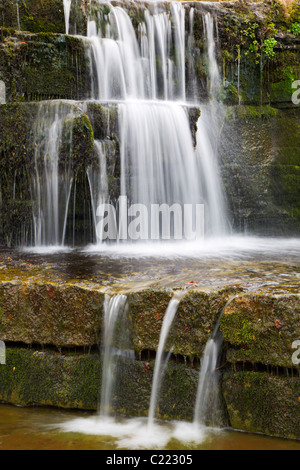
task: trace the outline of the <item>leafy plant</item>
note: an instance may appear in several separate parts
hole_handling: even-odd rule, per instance
[[[265,39],[263,45],[263,51],[265,54],[267,58],[273,58],[275,55],[274,47],[276,46],[277,42],[274,37],[269,39]]]
[[[293,34],[297,36],[300,35],[300,23],[296,22],[297,23],[293,23],[289,31],[290,32]]]

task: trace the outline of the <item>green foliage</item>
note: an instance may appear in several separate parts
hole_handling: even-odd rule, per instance
[[[263,51],[264,53],[268,59],[273,58],[275,55],[274,47],[277,45],[277,40],[276,42],[275,38],[268,38],[270,39],[265,39],[263,45]]]
[[[253,58],[255,62],[255,63],[259,64],[260,52],[260,45],[257,36],[257,32],[259,27],[258,23],[250,23],[250,20],[245,20],[245,24],[249,26],[247,27],[241,31],[242,41],[242,43],[250,39],[250,45],[248,46],[248,50],[246,50],[245,55],[247,56],[250,54]]]
[[[295,35],[298,36],[300,35],[300,23],[296,22],[297,23],[293,23],[289,31],[290,32]]]
[[[249,38],[253,40],[256,38],[256,31],[259,27],[260,26],[256,23],[250,23],[250,20],[246,20],[245,23],[249,25],[248,28],[245,29],[241,31],[242,36],[248,37]]]

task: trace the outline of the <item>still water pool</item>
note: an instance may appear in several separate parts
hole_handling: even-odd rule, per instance
[[[272,438],[227,430],[205,430],[199,431],[196,440],[188,442],[191,437],[191,425],[184,423],[163,424],[156,426],[154,432],[163,446],[154,444],[145,431],[145,422],[136,419],[120,421],[117,426],[114,422],[105,424],[109,435],[106,435],[95,414],[44,408],[23,408],[6,405],[0,405],[0,450],[103,450],[132,449],[138,448],[147,449],[156,448],[163,450],[300,450],[300,442]],[[149,438],[149,446],[147,446],[147,438]],[[118,427],[119,437],[116,430]]]

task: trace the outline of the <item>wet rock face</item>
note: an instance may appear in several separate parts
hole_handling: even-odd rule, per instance
[[[89,98],[90,80],[89,64],[85,52],[84,43],[78,38],[50,33],[33,34],[6,30],[2,40],[0,35],[0,78],[6,86],[7,101],[37,101],[53,99],[62,99],[77,100]]]
[[[43,144],[44,134],[37,131],[37,123],[39,118],[57,106],[63,107],[68,115],[63,124],[62,134],[59,144],[58,164],[62,174],[67,168],[71,168],[72,174],[77,176],[79,192],[81,187],[81,201],[86,199],[86,191],[84,185],[80,185],[82,179],[86,178],[86,169],[98,160],[94,152],[94,138],[92,125],[88,117],[80,107],[69,102],[47,102],[45,103],[10,103],[6,105],[0,105],[0,180],[1,184],[0,193],[1,197],[0,206],[1,210],[0,219],[0,245],[13,246],[22,246],[32,237],[33,215],[37,201],[32,192],[32,179],[36,172],[36,166],[43,163],[36,162],[38,146]],[[80,220],[82,208],[78,205],[77,212]],[[69,141],[72,135],[72,142]]]
[[[35,0],[25,0],[21,2],[17,2],[14,0],[2,0],[0,8],[0,26],[8,27],[23,30],[21,31],[41,32],[64,33],[65,29],[63,2],[62,0],[49,0],[45,1]]]
[[[101,343],[103,335],[103,315],[104,294],[95,289],[83,288],[75,285],[39,284],[22,283],[18,284],[3,283],[0,290],[0,324],[1,340],[8,342],[17,342],[27,344],[52,345],[60,348],[71,347],[96,347]],[[198,291],[191,292],[184,296],[181,302],[177,317],[172,328],[167,346],[176,354],[190,358],[201,358],[205,345],[222,309],[233,292],[229,289],[224,291],[209,293]],[[132,349],[141,354],[144,351],[156,351],[158,346],[161,327],[168,305],[173,295],[172,291],[156,290],[143,290],[128,296],[126,322],[120,326],[119,337],[121,342],[122,330],[126,329],[128,337],[128,349]]]
[[[41,286],[35,285],[16,285],[8,284],[2,286],[0,302],[1,308],[0,326],[1,336],[5,342],[20,342],[26,344],[52,345],[58,347],[93,346],[99,344],[101,338],[100,334],[103,318],[103,306],[104,296],[97,291],[91,291],[74,287],[61,287],[49,284]]]
[[[262,107],[244,106],[227,108],[224,126],[220,144],[220,157],[222,174],[233,226],[239,231],[248,230],[253,233],[272,236],[290,234],[296,236],[299,232],[300,187],[299,170],[300,158],[299,112],[295,109],[278,110],[269,106]]]
[[[268,374],[251,372],[231,372],[224,374],[222,385],[225,400],[229,418],[232,427],[236,429],[241,429],[248,432],[257,432],[277,437],[284,437],[290,439],[300,439],[299,424],[299,406],[300,384],[299,379],[288,378],[272,376]]]
[[[231,363],[254,363],[278,367],[293,368],[292,356],[294,351],[292,345],[300,336],[300,295],[296,294],[276,296],[260,294],[258,295],[248,295],[240,296],[230,302],[225,309],[222,317],[220,326],[224,339],[228,343],[227,360]]]
[[[59,354],[52,351],[44,352],[25,349],[12,349],[8,348],[6,352],[6,367],[0,367],[0,399],[8,403],[12,403],[23,406],[41,405],[46,406],[54,406],[67,409],[98,410],[99,406],[99,393],[101,385],[102,360],[98,354],[84,355]],[[137,416],[147,416],[149,405],[154,366],[154,361],[150,362],[147,370],[143,361],[133,360],[129,361],[121,358],[118,363],[116,385],[114,389],[114,397],[111,412],[122,415]],[[160,409],[159,416],[164,419],[192,420],[194,404],[196,397],[198,381],[198,371],[194,369],[189,369],[183,364],[172,364],[168,366],[166,373],[159,404]]]
[[[300,391],[299,368],[293,358],[295,352],[294,343],[300,336],[300,294],[280,295],[242,295],[231,301],[224,311],[220,327],[224,337],[227,363],[232,366],[232,371],[223,373],[222,388],[231,427],[251,432],[259,432],[273,436],[279,436],[294,439],[299,439],[299,395]]]

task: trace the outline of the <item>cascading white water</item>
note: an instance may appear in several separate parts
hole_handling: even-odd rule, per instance
[[[120,195],[127,197],[129,204],[144,204],[148,209],[152,204],[174,206],[205,204],[205,230],[208,235],[222,235],[226,230],[226,209],[217,158],[218,133],[221,126],[222,110],[217,100],[220,88],[220,80],[216,56],[214,19],[209,13],[203,16],[203,28],[206,41],[209,75],[209,104],[201,106],[202,114],[198,122],[197,145],[195,150],[188,108],[191,104],[186,103],[188,81],[190,98],[196,99],[195,66],[191,52],[187,64],[186,54],[193,45],[194,11],[192,7],[187,22],[185,5],[179,2],[172,2],[168,8],[162,5],[139,6],[144,16],[136,31],[126,6],[114,6],[99,1],[98,21],[95,14],[88,21],[88,37],[85,41],[91,64],[91,98],[100,102],[117,102],[119,114],[121,173]],[[62,175],[58,168],[58,151],[62,121],[58,113],[52,122],[48,121],[49,129],[45,126],[45,119],[41,116],[38,125],[40,133],[48,134],[47,145],[39,145],[36,154],[36,174],[34,190],[38,205],[34,218],[36,245],[62,245],[64,242],[72,178],[67,167]],[[97,206],[108,201],[108,175],[105,162],[111,147],[103,142],[95,142],[100,164],[88,169],[95,229],[99,243],[102,239],[97,218]],[[176,227],[170,227],[171,239],[190,239],[186,232],[193,233],[194,217],[185,215],[175,221]],[[67,35],[69,31],[71,0],[64,0],[65,18]],[[45,169],[41,173],[41,165],[37,162],[44,158]],[[149,238],[155,229],[151,226],[145,239]]]
[[[62,141],[63,126],[68,118],[71,124],[74,117],[73,111],[61,103],[54,103],[42,103],[39,108],[39,112],[34,131],[35,151],[35,172],[32,176],[32,187],[33,199],[36,203],[33,216],[34,224],[34,228],[35,246],[60,246],[64,245],[67,218],[70,198],[73,180],[73,175],[71,169],[71,159],[64,166],[63,172],[60,167],[60,152]],[[70,125],[69,132],[72,133],[72,125]]]
[[[100,418],[107,418],[110,416],[111,404],[115,370],[115,360],[116,354],[113,346],[113,342],[117,320],[123,312],[128,298],[124,295],[118,294],[110,298],[107,294],[105,297],[104,310],[104,330],[103,345],[104,349],[103,358],[103,368],[101,388]]]
[[[218,154],[218,144],[224,117],[224,110],[223,106],[218,100],[221,88],[221,81],[216,56],[215,22],[211,14],[207,12],[203,19],[203,25],[207,44],[207,48],[209,75],[209,103],[201,105],[201,116],[198,121],[197,140],[197,151],[202,190],[207,209],[206,214],[206,225],[209,235],[220,236],[228,231],[228,223],[226,213],[226,207],[221,177],[219,171],[219,166],[217,158]]]
[[[72,0],[63,0],[64,9],[65,23],[65,27],[66,35],[70,34],[69,33],[70,16]]]
[[[179,303],[179,299],[173,298],[170,302],[167,310],[165,315],[161,331],[159,343],[156,357],[154,373],[152,385],[150,404],[148,418],[148,428],[150,431],[153,426],[156,413],[156,410],[160,387],[160,383],[162,379],[163,361],[163,356],[165,349],[166,342],[173,322],[178,309]]]
[[[237,296],[232,296],[227,302],[220,314],[211,337],[208,341],[206,345],[202,360],[197,393],[194,415],[194,424],[196,429],[200,425],[205,425],[209,424],[213,425],[217,425],[217,413],[219,402],[219,373],[217,369],[223,342],[223,337],[220,328],[221,319],[225,309]]]
[[[218,393],[219,377],[217,369],[221,345],[222,345],[222,336],[217,335],[208,341],[205,349],[201,367],[199,384],[196,401],[194,417],[194,422],[196,426],[200,425],[214,424],[215,414],[218,402]]]
[[[167,11],[152,14],[146,8],[144,13],[145,19],[139,24],[137,36],[131,20],[126,10],[122,7],[109,5],[110,12],[104,25],[99,29],[93,19],[88,23],[88,36],[90,44],[89,54],[94,65],[92,72],[92,98],[104,101],[113,100],[138,99],[161,99],[165,100],[174,99],[185,101],[185,11],[179,3],[174,2],[171,6],[171,15]],[[172,29],[176,32],[173,36]]]
[[[131,202],[148,205],[162,203],[170,204],[177,203],[201,203],[201,189],[199,185],[197,165],[189,123],[187,109],[174,102],[144,102],[138,101],[133,103],[120,104],[121,156],[122,175],[121,194],[129,196]]]
[[[197,136],[198,146],[195,151],[186,104],[186,54],[185,7],[181,3],[171,2],[170,11],[156,11],[155,7],[144,10],[144,21],[140,22],[137,35],[127,11],[123,7],[110,5],[104,22],[98,28],[94,19],[88,23],[89,51],[92,65],[92,99],[103,101],[117,101],[119,108],[121,155],[121,195],[127,196],[129,203],[145,204],[148,208],[151,204],[194,204],[204,204],[206,211],[206,233],[220,236],[226,229],[226,211],[214,144],[217,126],[213,118],[215,114],[210,109],[199,119]],[[203,17],[205,35],[207,40],[208,60],[210,80],[210,96],[215,101],[220,86],[218,68],[216,59],[214,33],[215,23],[212,15],[208,14]],[[188,48],[191,44],[194,16],[191,12],[189,20],[190,26]],[[176,232],[185,235],[182,221]],[[190,71],[194,67],[190,62]]]
[[[97,222],[97,209],[99,205],[108,203],[109,199],[108,189],[107,160],[108,148],[110,144],[109,142],[95,140],[95,150],[97,154],[98,159],[98,163],[97,167],[93,166],[88,169],[88,176],[91,194],[93,216],[94,220],[95,226]],[[100,235],[104,229],[102,226],[102,231],[98,229]]]
[[[210,97],[214,100],[218,99],[218,94],[220,90],[220,77],[219,70],[216,58],[216,47],[214,31],[215,27],[215,23],[211,14],[205,14],[203,19],[205,36],[207,40],[208,57],[209,77],[209,91]]]
[[[217,141],[212,138],[212,130],[219,133],[218,124],[222,118],[222,109],[219,115],[215,114],[213,104],[208,105],[206,104],[201,106],[201,116],[198,122],[197,139],[197,150],[196,148],[198,167],[198,172],[201,183],[202,196],[206,204],[206,227],[208,235],[219,236],[225,234],[228,229],[228,223],[226,215],[226,204],[224,198],[224,193],[222,185],[222,180],[219,171],[219,167],[217,159]]]

